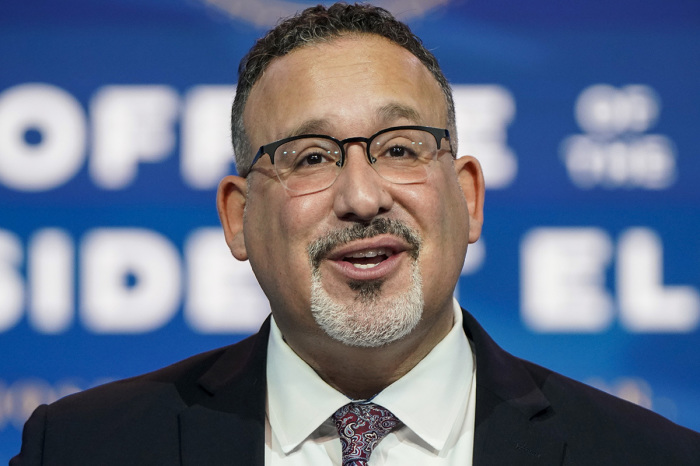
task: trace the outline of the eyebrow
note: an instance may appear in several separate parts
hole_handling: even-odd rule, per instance
[[[380,107],[377,111],[377,121],[388,124],[397,120],[403,119],[415,124],[419,123],[421,120],[419,113],[411,107],[397,103],[390,103]],[[293,137],[308,134],[330,134],[332,131],[332,126],[327,119],[310,119],[302,123],[283,137]]]
[[[405,119],[415,123],[419,123],[421,119],[419,113],[413,108],[397,103],[390,103],[381,107],[378,112],[380,121],[387,122],[392,122],[401,119]]]
[[[330,125],[327,120],[323,119],[312,119],[304,122],[298,126],[293,130],[285,137],[293,137],[306,134],[327,134],[330,130]]]

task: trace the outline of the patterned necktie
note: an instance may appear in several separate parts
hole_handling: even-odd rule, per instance
[[[350,403],[340,408],[333,416],[342,443],[342,466],[367,466],[369,458],[374,448],[388,433],[399,425],[400,421],[388,410],[373,403]]]

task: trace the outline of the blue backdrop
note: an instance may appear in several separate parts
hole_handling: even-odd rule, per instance
[[[203,350],[234,342],[253,331],[269,310],[246,263],[237,263],[228,253],[218,227],[213,195],[219,178],[232,171],[227,119],[240,59],[257,37],[281,16],[304,7],[303,3],[230,0],[33,0],[0,4],[0,464],[19,450],[21,424],[37,404],[110,380],[148,371]],[[700,3],[694,0],[591,0],[587,1],[417,0],[380,2],[409,23],[439,59],[455,91],[461,152],[481,159],[488,184],[484,237],[471,248],[456,295],[507,350],[646,406],[685,426],[700,430],[700,156],[700,60]]]

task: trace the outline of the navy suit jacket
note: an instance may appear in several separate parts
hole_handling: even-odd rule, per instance
[[[266,393],[266,353],[270,324],[268,319],[258,333],[234,345],[201,354],[152,373],[108,384],[67,397],[52,404],[39,407],[25,425],[21,453],[10,462],[10,466],[31,465],[263,465]],[[469,313],[464,312],[464,330],[473,344],[478,371],[473,465],[700,465],[700,434],[679,426],[651,412],[513,356],[498,347]]]

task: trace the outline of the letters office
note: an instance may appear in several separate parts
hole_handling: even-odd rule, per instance
[[[249,260],[273,312],[258,333],[238,344],[204,353],[155,372],[93,389],[38,408],[24,427],[22,451],[10,464],[163,464],[319,465],[460,464],[700,464],[700,435],[642,409],[508,354],[495,344],[470,314],[459,308],[452,297],[469,243],[478,240],[483,222],[484,184],[479,162],[471,156],[459,157],[450,89],[433,56],[408,29],[380,8],[338,4],[312,8],[279,24],[253,47],[242,63],[231,120],[239,176],[227,176],[218,187],[217,204],[229,249],[238,260]]]

